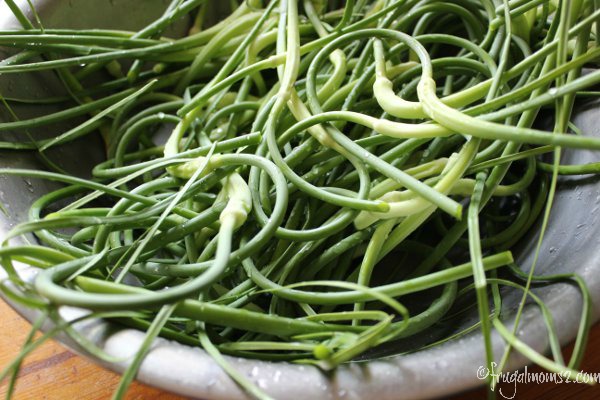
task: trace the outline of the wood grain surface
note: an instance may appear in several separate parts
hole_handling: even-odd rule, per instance
[[[19,376],[14,399],[21,400],[54,400],[75,399],[82,400],[109,399],[118,383],[119,376],[98,366],[87,360],[72,353],[54,341],[49,341],[37,349],[26,358]],[[585,400],[600,398],[600,385],[593,387],[584,384],[520,384],[514,385],[502,384],[499,388],[506,397],[517,399],[581,399]],[[0,367],[3,367],[17,355],[29,329],[29,324],[19,316],[8,306],[0,300]],[[184,398],[135,382],[130,388],[126,399],[143,399],[180,400]],[[600,372],[600,323],[592,331],[587,354],[582,369],[588,372]],[[451,400],[468,399],[485,399],[485,389],[479,389],[455,396]],[[0,397],[5,398],[7,386],[3,381],[0,385]],[[569,354],[571,348],[567,347],[564,354]],[[529,368],[530,372],[540,371],[535,368]],[[504,398],[499,394],[498,399]]]

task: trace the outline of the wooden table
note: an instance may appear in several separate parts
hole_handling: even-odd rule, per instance
[[[119,376],[98,366],[87,360],[72,353],[54,341],[49,341],[34,351],[24,362],[18,381],[14,398],[18,400],[42,399],[47,400],[80,399],[85,400],[108,399],[118,384]],[[600,397],[600,385],[593,387],[576,384],[544,384],[540,385],[528,384],[519,384],[516,388],[516,399],[594,399]],[[0,366],[4,366],[18,354],[22,343],[29,330],[29,324],[0,300],[1,327],[0,332]],[[134,382],[128,393],[127,399],[141,399],[180,400],[184,398]],[[593,330],[591,335],[588,354],[582,369],[588,372],[600,372],[600,323]],[[452,399],[485,399],[485,391],[481,389],[456,396]],[[515,390],[511,385],[500,385],[507,396],[513,394]],[[0,386],[0,397],[4,398],[7,385],[5,381]],[[567,347],[566,352],[571,351]]]

